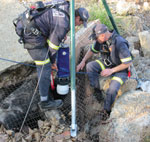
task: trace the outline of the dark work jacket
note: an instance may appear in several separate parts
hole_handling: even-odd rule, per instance
[[[24,44],[26,49],[26,47],[29,49],[39,48],[43,48],[46,46],[47,42],[48,39],[52,44],[50,44],[49,46],[51,54],[55,58],[56,53],[58,49],[55,49],[51,46],[50,45],[59,46],[59,45],[62,41],[70,29],[70,20],[68,16],[64,13],[54,8],[49,8],[49,9],[42,14],[43,15],[37,16],[34,20],[36,25],[40,30],[42,34],[37,36],[26,34],[24,36],[25,44]],[[58,7],[64,10],[69,14],[69,4],[67,1],[65,5],[61,5]]]
[[[123,38],[123,37],[119,35],[114,31],[112,31],[112,35],[109,40],[102,44],[100,44],[100,43],[96,41],[91,48],[91,51],[95,53],[97,53],[101,52],[102,56],[102,58],[107,57],[105,56],[104,56],[102,51],[103,47],[104,46],[108,46],[108,47],[112,46],[112,50],[109,55],[109,58],[113,64],[113,66],[117,66],[123,63],[126,64],[130,63],[131,61],[132,63],[132,59],[131,54],[129,50],[129,46],[128,41]]]

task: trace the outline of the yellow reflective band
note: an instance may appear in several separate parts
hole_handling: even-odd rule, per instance
[[[47,40],[48,45],[53,49],[58,50],[59,48],[60,47],[55,45],[51,42],[49,41],[51,40]]]
[[[100,66],[103,71],[105,68],[105,67],[101,61],[97,60],[95,60]]]
[[[116,80],[117,81],[122,85],[123,83],[122,79],[118,77],[112,77],[112,80]]]
[[[36,65],[42,65],[46,64],[50,62],[50,59],[49,58],[43,61],[34,61]]]
[[[100,51],[95,50],[94,47],[94,43],[92,46],[92,51],[96,52],[96,53]]]
[[[121,58],[121,62],[124,62],[122,63],[130,61],[133,59],[130,57],[122,59]]]

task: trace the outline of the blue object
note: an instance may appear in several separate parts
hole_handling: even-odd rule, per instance
[[[69,77],[70,75],[69,60],[69,46],[63,45],[59,48],[58,52],[57,61],[57,65],[58,69],[57,76],[59,78]]]

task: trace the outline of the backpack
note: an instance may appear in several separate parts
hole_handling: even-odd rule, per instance
[[[32,33],[33,34],[37,36],[37,35],[41,35],[42,34],[38,27],[35,24],[33,19],[36,17],[41,15],[48,10],[50,9],[48,8],[54,8],[62,12],[66,15],[68,16],[68,19],[70,17],[68,13],[64,10],[59,8],[60,5],[63,5],[67,3],[69,4],[69,2],[65,0],[53,0],[47,3],[43,3],[42,1],[38,1],[36,2],[28,8],[16,18],[13,21],[13,23],[15,27],[15,31],[18,36],[19,36],[19,40],[17,41],[21,44],[24,43],[24,34],[26,30],[27,26],[28,28],[29,26]]]

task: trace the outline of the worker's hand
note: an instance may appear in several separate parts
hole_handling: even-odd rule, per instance
[[[53,63],[51,67],[52,69],[58,71],[58,69],[56,63]]]
[[[85,66],[85,62],[84,61],[80,61],[82,62],[77,66],[76,71],[79,72],[79,70],[83,70],[84,66]]]
[[[111,69],[103,69],[105,70],[101,71],[101,76],[105,77],[110,76],[113,72],[113,70]]]

